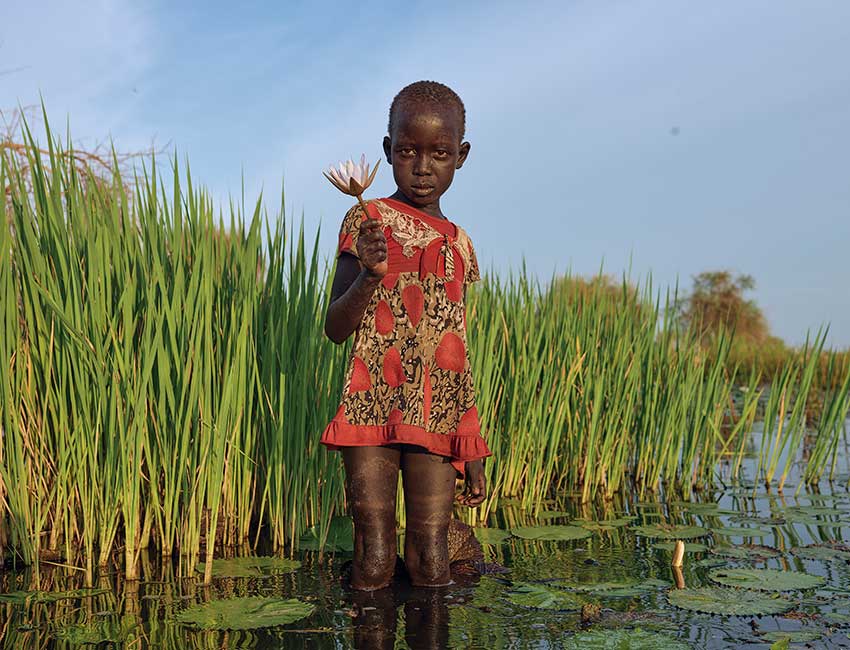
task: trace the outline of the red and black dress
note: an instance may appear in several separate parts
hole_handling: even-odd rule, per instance
[[[464,286],[481,279],[472,242],[462,229],[449,220],[433,217],[393,199],[380,199],[369,203],[369,213],[381,222],[387,243],[388,272],[376,289],[355,333],[339,410],[323,432],[321,442],[331,449],[349,446],[375,446],[403,443],[421,446],[435,454],[450,457],[455,468],[463,475],[465,462],[492,455],[481,435],[467,345]],[[341,226],[337,254],[345,251],[355,256],[360,223],[365,217],[359,205],[348,211]]]

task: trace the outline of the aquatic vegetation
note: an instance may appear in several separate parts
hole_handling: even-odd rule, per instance
[[[215,577],[252,577],[267,576],[295,571],[302,565],[300,561],[283,558],[252,556],[244,556],[228,559],[216,559],[212,560],[211,574]],[[197,570],[206,575],[206,567],[204,563],[199,563]]]
[[[20,605],[31,603],[51,603],[63,600],[74,600],[98,595],[108,593],[109,590],[103,589],[81,589],[70,591],[15,591],[0,593],[0,603],[6,603]]]
[[[532,583],[514,583],[511,591],[506,594],[506,598],[514,604],[537,609],[570,610],[579,610],[586,601],[579,596],[565,591],[551,588],[544,585]]]
[[[666,581],[651,578],[643,580],[630,580],[610,582],[602,582],[583,584],[561,582],[555,583],[560,587],[579,592],[591,594],[598,597],[621,598],[627,598],[639,596],[656,591],[669,588],[671,584]]]
[[[579,519],[572,520],[574,524],[583,528],[596,532],[600,532],[609,531],[624,527],[630,524],[634,520],[631,518],[619,518],[615,519],[611,519],[594,521]]]
[[[750,527],[725,526],[723,527],[715,527],[711,528],[711,533],[722,536],[757,537],[764,537],[770,535],[771,532],[760,528]]]
[[[822,561],[841,560],[846,562],[850,562],[850,546],[836,543],[832,544],[822,543],[824,544],[813,544],[801,547],[795,547],[790,549],[791,554],[804,559]]]
[[[588,538],[593,534],[590,531],[584,528],[576,526],[567,526],[550,525],[546,526],[530,526],[511,528],[511,534],[516,537],[531,540],[562,541],[570,541]]]
[[[780,614],[790,610],[794,606],[794,602],[782,596],[765,594],[759,592],[727,588],[704,587],[693,589],[678,589],[669,591],[667,595],[671,605],[680,608],[709,614],[746,616]]]
[[[792,591],[810,589],[822,586],[827,582],[823,577],[799,572],[770,569],[718,569],[708,573],[711,580],[725,586],[759,590],[764,591]]]
[[[685,552],[695,553],[708,551],[708,546],[702,543],[696,542],[686,542],[684,545]],[[675,547],[675,542],[658,542],[653,544],[653,548],[672,552]]]
[[[761,638],[768,642],[775,643],[785,642],[788,644],[804,644],[819,640],[823,636],[821,632],[805,630],[799,630],[785,631],[777,631],[767,632],[761,635]]]
[[[712,548],[710,552],[714,555],[722,557],[746,560],[764,560],[779,557],[781,554],[779,550],[769,546],[749,544],[748,545],[730,546],[719,546]]]
[[[637,535],[645,537],[663,539],[693,539],[708,536],[711,532],[706,528],[699,526],[659,524],[655,525],[646,525],[636,526],[630,529]]]
[[[328,526],[314,526],[304,533],[299,540],[299,548],[307,550],[317,550],[323,548],[329,551],[354,552],[354,537],[353,520],[349,517],[333,517]],[[326,534],[323,541],[322,533]]]
[[[473,529],[475,537],[483,544],[488,544],[492,545],[499,544],[511,538],[510,532],[499,528],[491,528],[477,527]]]
[[[315,606],[292,598],[288,599],[269,597],[238,597],[210,602],[190,607],[176,614],[176,620],[185,625],[190,625],[203,629],[242,630],[276,626],[289,624],[306,617],[313,613]]]
[[[599,630],[583,632],[565,637],[563,641],[563,648],[571,650],[585,650],[589,649],[610,650],[618,650],[626,648],[633,650],[689,650],[692,646],[686,642],[662,633],[648,631],[638,628],[634,629]]]

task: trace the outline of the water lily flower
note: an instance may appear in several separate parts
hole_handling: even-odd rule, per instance
[[[337,167],[330,165],[328,171],[322,172],[328,180],[343,193],[356,197],[362,202],[361,195],[373,182],[380,160],[375,165],[370,174],[370,167],[364,153],[357,164],[352,160],[339,163]]]

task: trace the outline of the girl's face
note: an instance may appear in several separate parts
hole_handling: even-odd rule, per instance
[[[384,138],[383,144],[388,163],[392,164],[394,179],[400,192],[409,204],[427,213],[433,212],[440,217],[439,199],[452,183],[455,170],[460,169],[466,159],[470,147],[469,143],[460,141],[460,120],[454,111],[424,110],[399,112],[394,121],[392,132]]]

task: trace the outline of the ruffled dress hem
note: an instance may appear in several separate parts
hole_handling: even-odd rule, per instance
[[[390,444],[409,444],[422,447],[434,454],[451,458],[451,463],[461,476],[465,476],[465,463],[493,455],[480,433],[464,434],[430,432],[419,426],[402,423],[379,425],[357,425],[335,419],[330,421],[321,437],[320,442],[330,450],[338,450],[343,447],[382,446]]]

